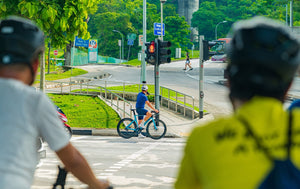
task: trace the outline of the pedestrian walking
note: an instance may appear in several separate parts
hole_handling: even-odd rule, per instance
[[[186,55],[185,68],[182,70],[187,70],[187,67],[189,67],[189,70],[193,70],[192,65],[191,67],[190,59],[188,51],[187,50]]]

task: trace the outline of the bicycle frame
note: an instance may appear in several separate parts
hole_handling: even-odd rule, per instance
[[[138,124],[138,117],[139,115],[135,113],[135,110],[134,109],[130,110],[133,111],[134,118],[132,122],[126,126],[126,129],[136,131],[137,129],[138,128],[133,129],[132,127],[131,129],[131,125],[133,124],[133,122],[135,122],[137,126]],[[154,128],[157,129],[156,125],[157,125],[155,120],[154,119],[153,113],[152,115],[149,119],[144,122],[144,125],[147,125],[152,119],[154,126]]]
[[[163,121],[159,119],[159,114],[156,114],[155,111],[151,111],[151,117],[149,117],[149,119],[145,121],[144,125],[147,127],[143,128],[138,126],[138,121],[139,123],[138,117],[139,115],[135,112],[135,108],[130,110],[132,111],[134,116],[132,120],[132,118],[124,118],[120,120],[117,126],[117,131],[119,135],[120,136],[126,139],[133,137],[134,135],[142,133],[142,131],[146,132],[147,136],[148,136],[153,139],[159,139],[163,137],[166,133],[167,129],[166,125]]]

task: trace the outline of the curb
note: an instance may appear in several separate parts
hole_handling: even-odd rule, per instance
[[[116,130],[117,129],[85,129],[75,128],[77,129],[72,129],[74,135],[84,135],[101,136],[119,136]],[[164,137],[165,138],[181,138],[182,136],[177,135],[173,133],[169,133],[167,132]]]

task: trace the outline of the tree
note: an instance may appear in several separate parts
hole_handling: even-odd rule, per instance
[[[215,28],[218,23],[223,21],[227,19],[224,13],[218,9],[215,2],[203,2],[200,6],[199,10],[193,13],[193,16],[191,22],[192,27],[198,28],[197,29],[200,35],[204,35],[206,39],[211,40],[215,39]]]
[[[88,29],[92,36],[98,38],[99,44],[99,51],[102,55],[115,57],[119,57],[119,49],[117,40],[121,38],[120,34],[112,32],[113,29],[120,31],[124,36],[125,41],[128,33],[133,33],[137,35],[143,35],[143,1],[139,0],[103,0],[99,3],[97,13],[91,16],[91,20],[88,24],[89,28]],[[187,22],[182,22],[184,18],[180,18],[176,13],[176,8],[174,5],[175,1],[171,3],[169,1],[164,4],[164,20],[166,27],[166,39],[169,39],[176,47],[180,45],[186,46],[189,42],[188,34],[189,32]],[[147,3],[147,41],[151,41],[155,39],[153,28],[155,22],[160,23],[160,1],[149,0]],[[137,55],[141,48],[138,44],[138,40],[134,40],[134,45],[130,47],[130,58],[137,58]],[[129,46],[127,46],[125,42],[125,53],[127,56]]]
[[[58,47],[62,47],[67,44],[66,62],[65,63],[66,65],[70,65],[70,49],[76,35],[83,38],[87,39],[89,38],[89,34],[87,30],[87,23],[88,15],[94,13],[97,9],[97,0],[49,0],[39,1],[23,0],[19,1],[15,0],[3,0],[1,8],[3,10],[0,14],[1,17],[13,14],[27,17],[32,20],[36,22],[40,28],[44,31],[47,37],[47,41],[51,42],[52,46]]]
[[[174,56],[176,47],[177,48],[182,48],[182,52],[183,52],[188,49],[187,48],[189,44],[192,44],[190,40],[189,33],[190,35],[190,29],[189,31],[190,26],[188,24],[185,20],[185,18],[178,15],[174,15],[176,16],[170,16],[166,17],[164,22],[166,26],[166,32],[165,30],[166,36],[164,39],[166,41],[171,41],[172,43],[171,49],[172,53],[172,56]]]
[[[91,19],[91,25],[95,25],[97,32],[93,34],[93,38],[97,38],[99,42],[98,41],[99,47],[99,51],[102,55],[118,57],[119,54],[118,39],[121,39],[121,35],[118,33],[113,32],[113,30],[117,30],[121,32],[123,35],[124,40],[126,40],[126,34],[131,33],[135,29],[131,27],[130,18],[129,14],[124,13],[108,12],[103,13],[95,14]]]
[[[199,10],[193,14],[192,22],[192,26],[198,28],[199,34],[205,35],[205,38],[210,40],[214,39],[215,28],[218,23],[225,20],[228,22],[218,26],[218,37],[225,37],[229,30],[232,24],[237,21],[243,19],[247,19],[257,15],[261,15],[275,19],[285,22],[286,14],[285,8],[289,1],[285,0],[242,0],[238,1],[234,0],[216,0],[214,1],[203,1],[201,2]],[[298,23],[299,18],[300,14],[294,11],[294,23]],[[294,1],[294,10],[297,10],[298,4],[299,6],[299,1]]]

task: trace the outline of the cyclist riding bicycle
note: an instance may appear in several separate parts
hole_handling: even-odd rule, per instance
[[[39,61],[39,55],[44,52],[44,34],[34,23],[27,19],[13,16],[0,21],[0,107],[0,189],[29,189],[31,186],[38,158],[36,141],[41,137],[47,142],[50,148],[54,151],[65,166],[65,168],[81,181],[85,183],[91,188],[97,189],[109,187],[108,181],[103,182],[99,181],[95,176],[86,160],[78,150],[70,143],[68,134],[65,132],[63,124],[58,117],[54,106],[44,93],[34,91],[30,86],[33,84],[38,69]]]
[[[145,127],[142,122],[144,121],[144,122],[148,120],[152,115],[146,108],[145,110],[145,104],[146,104],[153,110],[157,113],[160,112],[156,109],[155,109],[149,101],[147,97],[148,94],[149,96],[148,90],[148,86],[144,85],[142,87],[142,91],[137,95],[136,108],[136,112],[137,112],[139,116],[138,117],[138,123],[139,127],[143,128],[144,129]]]

